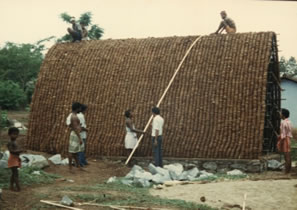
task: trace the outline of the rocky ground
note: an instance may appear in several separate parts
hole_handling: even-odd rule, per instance
[[[57,209],[59,208],[40,203],[40,200],[45,200],[60,201],[63,196],[67,195],[75,199],[76,202],[90,202],[96,199],[101,199],[102,203],[107,201],[116,202],[123,205],[130,202],[133,199],[133,206],[145,207],[147,209],[154,207],[158,209],[182,209],[182,207],[176,207],[169,205],[167,201],[162,203],[160,199],[153,205],[148,201],[157,198],[179,199],[196,203],[203,204],[220,209],[241,209],[244,202],[244,195],[246,195],[245,205],[248,209],[271,210],[269,209],[290,210],[297,209],[297,170],[296,165],[290,175],[286,175],[281,171],[268,171],[261,173],[248,173],[246,177],[239,179],[226,179],[222,177],[218,179],[207,179],[200,181],[191,181],[187,184],[177,184],[173,186],[164,186],[159,189],[151,188],[149,192],[153,197],[148,197],[148,194],[144,194],[147,198],[132,198],[132,193],[138,193],[137,189],[129,189],[130,191],[111,185],[107,185],[106,182],[110,177],[125,177],[132,169],[127,167],[120,161],[105,160],[89,158],[89,165],[84,172],[75,168],[71,173],[67,166],[50,164],[44,171],[53,174],[59,175],[60,178],[49,184],[40,184],[26,185],[22,183],[22,192],[13,192],[5,188],[2,194],[2,201],[0,201],[0,209],[16,210],[20,209],[24,210],[43,209]],[[108,207],[88,206],[76,206],[77,208],[86,209],[112,209]],[[7,134],[2,132],[1,137],[2,151],[5,147],[5,141],[7,141]],[[37,152],[27,151],[36,154],[40,154],[48,158],[53,155]],[[20,139],[24,139],[26,134],[21,134]],[[26,119],[21,113],[18,117]],[[95,201],[100,204],[100,200]],[[144,170],[149,171],[148,167]]]

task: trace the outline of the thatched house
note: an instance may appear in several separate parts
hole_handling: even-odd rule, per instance
[[[280,105],[279,76],[276,36],[271,32],[225,35],[214,35],[202,37],[193,48],[182,67],[160,107],[161,113],[165,120],[164,135],[164,156],[180,158],[213,158],[258,159],[264,150],[274,150],[275,134],[279,125],[279,118],[277,111]],[[196,37],[178,37],[114,40],[86,41],[79,43],[69,43],[57,44],[49,50],[41,67],[31,107],[27,145],[30,149],[55,153],[66,153],[68,148],[69,130],[64,122],[71,109],[71,104],[76,100],[89,106],[86,118],[89,129],[87,154],[95,156],[121,156],[125,155],[124,144],[125,128],[124,111],[129,108],[134,109],[136,127],[143,128],[151,115],[151,109],[159,100],[174,72],[185,53]],[[151,156],[151,140],[149,135],[144,138],[135,156]]]

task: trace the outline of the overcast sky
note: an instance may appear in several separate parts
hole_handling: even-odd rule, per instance
[[[53,35],[59,37],[66,33],[66,28],[70,26],[59,18],[59,14],[65,12],[78,18],[83,13],[89,11],[93,13],[93,22],[99,25],[105,32],[102,39],[138,38],[174,36],[203,35],[210,34],[216,30],[221,19],[219,14],[221,10],[226,10],[228,14],[235,22],[239,33],[248,32],[275,31],[278,35],[280,55],[284,55],[287,59],[291,56],[297,57],[297,2],[283,1],[230,0],[0,0],[0,15],[2,30],[1,28],[0,43],[1,47],[5,42],[24,43],[33,43]]]

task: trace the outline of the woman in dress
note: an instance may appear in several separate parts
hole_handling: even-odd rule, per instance
[[[133,117],[132,112],[131,110],[127,110],[125,113],[126,134],[125,139],[125,148],[127,151],[128,155],[130,154],[136,145],[138,140],[137,137],[136,133],[144,134],[145,132],[142,131],[135,128],[135,127],[132,120]]]

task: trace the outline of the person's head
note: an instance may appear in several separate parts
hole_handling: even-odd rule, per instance
[[[132,111],[130,110],[125,111],[125,114],[124,114],[126,118],[132,118]]]
[[[228,16],[227,15],[226,11],[221,11],[221,13],[220,14],[222,19],[224,19]]]
[[[281,117],[282,119],[286,119],[289,118],[290,114],[289,110],[285,109],[281,109]]]
[[[80,112],[85,113],[85,112],[87,109],[87,105],[83,104],[81,104]]]
[[[73,25],[75,22],[75,17],[71,17],[70,21]]]
[[[10,127],[8,131],[8,135],[10,136],[11,140],[16,140],[19,134],[19,129],[15,127]]]
[[[81,21],[80,20],[80,24],[82,27],[86,27],[87,25],[85,22]]]
[[[159,115],[160,113],[160,109],[157,107],[153,107],[152,110],[153,115]]]
[[[72,112],[78,113],[79,111],[80,113],[81,108],[81,104],[77,102],[74,102],[72,105]]]

